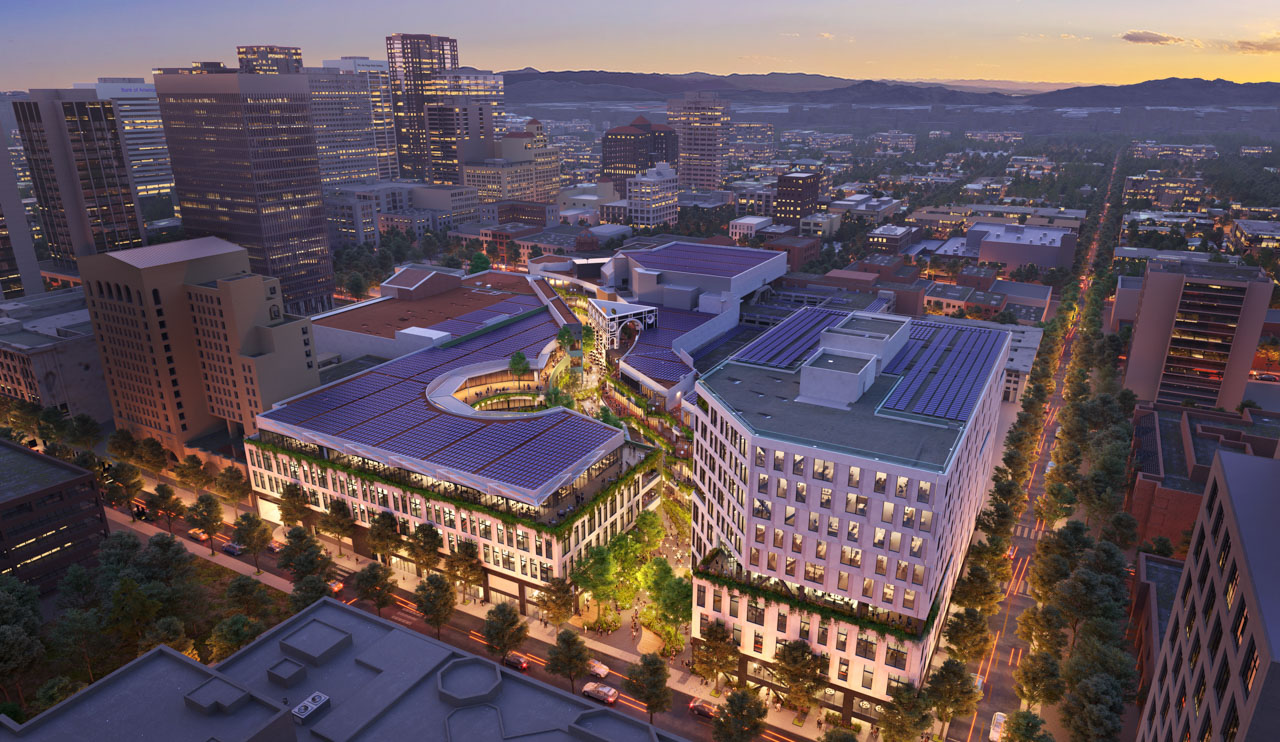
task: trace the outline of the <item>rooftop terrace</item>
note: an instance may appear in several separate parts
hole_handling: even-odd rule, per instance
[[[626,252],[627,257],[646,269],[689,273],[720,277],[732,277],[764,263],[780,254],[769,250],[731,247],[683,242],[674,242],[651,250]]]
[[[86,476],[88,472],[52,457],[30,450],[23,446],[5,441],[0,443],[0,502],[21,498],[36,492],[61,485]]]

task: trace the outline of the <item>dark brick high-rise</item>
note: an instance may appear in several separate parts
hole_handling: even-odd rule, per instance
[[[663,124],[653,124],[640,115],[631,124],[610,129],[602,138],[601,167],[601,177],[612,182],[620,196],[625,196],[626,180],[641,174],[653,167],[659,162],[666,162],[676,168],[678,156],[678,139],[675,130]]]

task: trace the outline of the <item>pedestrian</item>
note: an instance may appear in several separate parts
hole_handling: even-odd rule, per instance
[[[821,732],[823,728],[823,718],[820,712],[816,720],[817,726],[818,731]]]

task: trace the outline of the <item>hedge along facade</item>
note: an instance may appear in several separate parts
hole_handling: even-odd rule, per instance
[[[622,476],[602,486],[596,495],[554,524],[518,515],[494,506],[407,484],[410,474],[383,468],[384,474],[326,458],[325,452],[296,450],[287,441],[268,442],[269,434],[245,440],[250,479],[258,496],[260,515],[274,522],[281,521],[277,501],[286,484],[294,483],[303,489],[313,510],[326,513],[335,499],[347,502],[359,527],[368,527],[379,512],[389,512],[399,521],[402,533],[408,533],[420,523],[432,523],[441,533],[447,553],[454,551],[461,540],[476,541],[486,574],[484,594],[517,601],[526,614],[542,588],[552,577],[568,577],[575,560],[592,546],[603,545],[632,526],[647,498],[659,485],[657,453],[628,443],[617,453],[621,464],[631,463]],[[392,556],[392,566],[410,575],[416,574],[415,566],[405,558]]]
[[[759,353],[750,346],[699,379],[696,402],[684,405],[694,424],[693,542],[695,638],[715,619],[730,626],[741,658],[739,676],[769,686],[769,666],[780,643],[800,638],[828,657],[822,707],[874,721],[893,688],[904,681],[921,686],[941,637],[949,602],[1000,447],[999,423],[1008,333],[977,323],[853,313],[821,331],[785,365],[767,357],[769,347],[797,349],[803,336],[775,329],[757,339]],[[960,419],[912,411],[953,364],[963,364],[972,386],[959,380],[937,387],[945,409],[971,399],[971,411]],[[912,366],[920,363],[919,390],[905,392],[906,409],[894,407],[895,391],[910,388]],[[965,367],[972,347],[986,347],[994,361]]]

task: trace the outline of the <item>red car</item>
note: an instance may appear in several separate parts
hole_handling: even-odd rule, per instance
[[[717,714],[717,706],[708,701],[700,699],[691,699],[689,706],[690,713],[707,718],[714,718]]]

